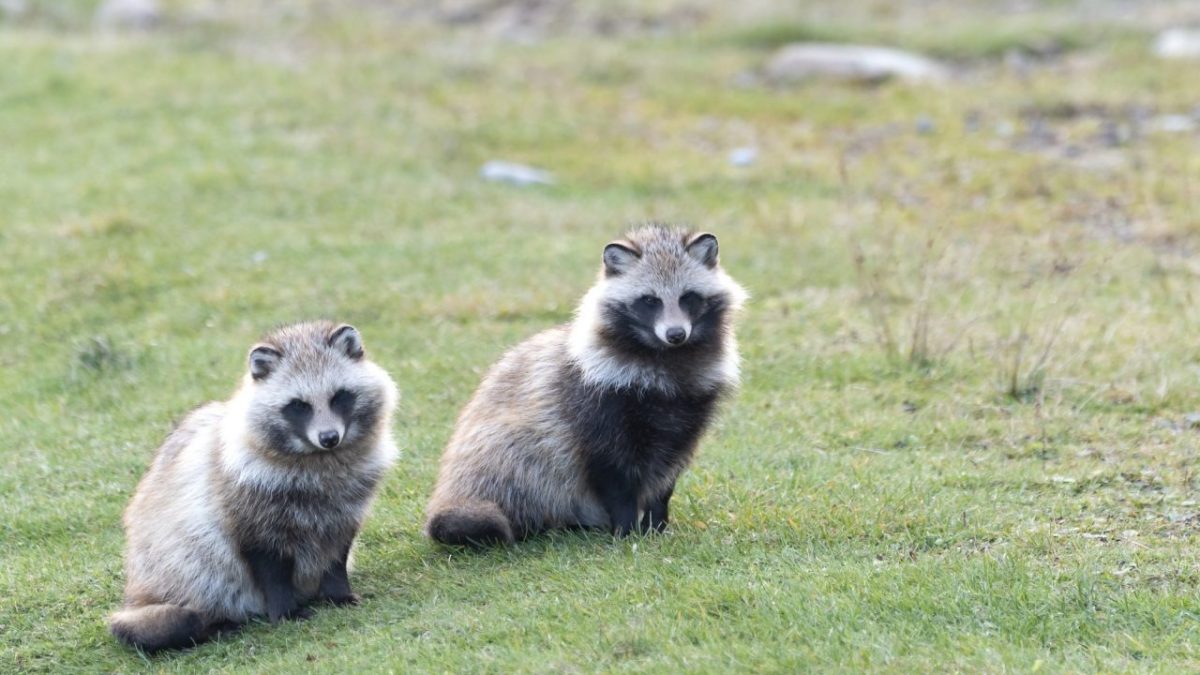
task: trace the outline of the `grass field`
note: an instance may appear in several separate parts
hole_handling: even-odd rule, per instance
[[[151,32],[111,34],[91,30],[92,2],[30,2],[23,17],[0,23],[0,587],[0,671],[663,672],[795,671],[1184,672],[1200,663],[1200,264],[1200,133],[1159,131],[1165,116],[1198,114],[1197,64],[1154,60],[1148,47],[1167,10],[1126,16],[1053,1],[1016,15],[993,3],[930,2],[908,11],[857,0],[772,11],[756,1],[732,10],[719,3],[586,4],[542,33],[494,30],[494,22],[360,3],[312,3],[289,14],[169,3],[165,20]],[[451,423],[484,371],[510,344],[567,318],[596,271],[602,246],[628,223],[648,218],[691,222],[720,236],[723,265],[754,295],[741,320],[745,381],[677,489],[670,533],[639,539],[563,533],[485,554],[438,549],[420,535],[422,512]],[[120,513],[158,442],[190,407],[232,391],[254,338],[273,324],[314,316],[353,322],[403,391],[396,432],[402,454],[363,533],[353,578],[364,604],[277,627],[262,624],[185,653],[148,658],[117,646],[104,627],[122,592]],[[940,56],[956,70],[945,85],[769,87],[752,75],[777,44],[808,37],[885,41]],[[480,181],[478,167],[490,158],[525,162],[555,172],[556,185],[523,188]],[[731,167],[726,155],[741,145],[760,148],[753,166]]]

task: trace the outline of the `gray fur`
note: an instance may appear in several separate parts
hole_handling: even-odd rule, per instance
[[[685,245],[698,237],[682,230],[647,225],[606,246],[597,283],[582,300],[574,322],[538,334],[510,350],[489,371],[461,414],[442,458],[439,477],[427,510],[426,534],[444,543],[459,544],[473,531],[497,534],[505,542],[547,529],[570,527],[609,527],[609,516],[586,483],[581,452],[572,434],[571,423],[578,411],[565,407],[559,394],[570,384],[563,378],[580,378],[588,384],[623,389],[651,389],[666,393],[682,391],[724,391],[738,382],[738,353],[732,327],[726,327],[714,358],[681,371],[627,358],[604,342],[601,306],[614,299],[631,299],[654,290],[677,297],[684,284],[728,297],[731,316],[745,299],[745,292],[716,265],[716,239],[710,235],[703,237],[693,256]],[[665,478],[673,483],[677,473]]]
[[[164,442],[126,510],[125,609],[113,615],[109,627],[123,642],[149,650],[179,645],[165,639],[174,628],[179,636],[198,625],[194,640],[204,640],[213,624],[242,622],[264,614],[264,599],[239,551],[245,541],[262,541],[295,557],[294,585],[306,599],[315,597],[321,575],[353,539],[365,518],[375,486],[396,455],[389,424],[398,394],[387,372],[364,358],[350,356],[344,334],[333,349],[328,340],[338,327],[325,321],[286,326],[269,334],[250,354],[249,369],[238,390],[229,401],[208,403],[189,414]],[[353,387],[377,412],[368,428],[349,428],[337,450],[323,451],[297,440],[285,447],[272,446],[271,425],[278,422],[280,408],[295,396],[307,396],[319,406],[339,387]]]

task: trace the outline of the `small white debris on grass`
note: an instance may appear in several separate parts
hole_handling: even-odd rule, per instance
[[[756,147],[748,146],[733,149],[728,156],[728,160],[731,165],[738,167],[745,167],[754,164],[758,157],[759,152]]]
[[[25,15],[29,8],[27,0],[0,0],[0,17],[17,19]]]
[[[893,78],[913,82],[932,82],[945,80],[949,73],[943,65],[921,55],[892,48],[866,45],[823,43],[796,43],[785,46],[775,53],[766,64],[763,72],[767,79],[775,83],[796,83],[816,79],[828,79],[862,83],[879,83]]]
[[[1171,114],[1158,116],[1149,121],[1147,126],[1150,131],[1162,133],[1187,133],[1197,130],[1197,121],[1188,115]]]
[[[1167,59],[1200,59],[1200,29],[1171,28],[1160,33],[1156,39],[1153,48],[1153,53],[1160,58]]]
[[[493,160],[485,163],[480,170],[480,176],[485,180],[492,182],[502,182],[517,185],[551,185],[555,183],[553,175],[547,171],[517,163]]]
[[[157,0],[106,0],[97,8],[94,18],[96,26],[103,29],[123,29],[146,30],[152,28],[160,22],[162,17],[160,8]]]

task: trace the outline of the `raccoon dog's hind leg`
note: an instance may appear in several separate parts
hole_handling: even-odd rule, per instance
[[[111,633],[122,643],[149,652],[171,649],[187,648],[211,638],[220,632],[231,628],[231,624],[209,625],[201,613],[185,607],[169,604],[157,604],[125,608],[111,615],[109,626]]]
[[[495,544],[511,544],[515,540],[511,524],[508,518],[495,502],[480,500],[472,500],[457,504],[440,506],[430,515],[427,527],[427,534],[434,540],[447,545],[485,546]]]

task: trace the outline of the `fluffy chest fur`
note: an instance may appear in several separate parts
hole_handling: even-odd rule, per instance
[[[228,530],[239,543],[260,545],[301,557],[307,552],[323,551],[332,554],[353,538],[365,514],[367,506],[384,468],[383,464],[361,457],[351,459],[332,456],[309,457],[302,463],[271,461],[246,450],[232,465],[227,459],[218,470],[226,472],[220,497]]]

